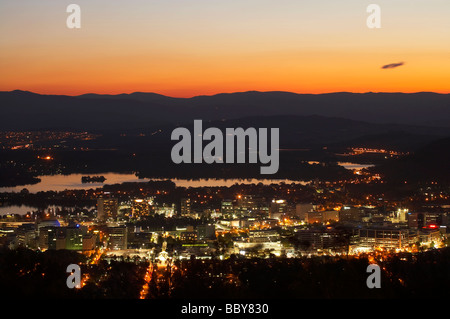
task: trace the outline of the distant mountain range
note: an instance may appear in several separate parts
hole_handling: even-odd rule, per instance
[[[415,149],[439,138],[450,136],[450,127],[433,127],[409,125],[371,123],[340,118],[312,115],[308,116],[290,115],[274,115],[272,116],[255,116],[226,120],[203,121],[203,130],[209,127],[217,127],[224,132],[226,128],[235,128],[239,127],[246,128],[252,127],[259,128],[280,128],[280,148],[292,148],[336,147],[362,146],[376,148],[385,148],[409,151]],[[161,132],[150,137],[151,141],[161,143],[169,141],[172,130],[177,126],[169,125],[162,128]],[[193,132],[193,121],[182,125]]]
[[[153,143],[170,144],[170,134],[176,126],[192,127],[194,119],[203,119],[204,127],[211,126],[223,129],[227,127],[276,127],[280,128],[280,147],[346,146],[391,147],[389,148],[411,150],[437,139],[450,136],[450,94],[422,93],[372,93],[297,94],[285,92],[249,92],[200,96],[189,98],[174,98],[152,93],[139,93],[112,95],[86,94],[80,96],[44,95],[23,91],[0,92],[0,130],[85,130],[105,133],[108,137],[99,142],[112,147],[126,148],[128,143],[145,146]],[[138,140],[120,140],[115,137],[118,132],[146,133],[148,137]],[[153,136],[152,132],[159,132]]]
[[[414,154],[397,161],[389,161],[377,169],[397,182],[417,178],[448,181],[448,153],[450,137],[450,94],[422,93],[372,93],[297,94],[285,92],[247,92],[185,98],[174,98],[152,93],[139,93],[112,95],[87,94],[79,96],[44,95],[23,91],[0,92],[0,131],[15,130],[66,130],[100,132],[100,138],[87,141],[65,141],[94,150],[117,150],[105,156],[94,152],[58,153],[71,170],[105,167],[105,159],[110,160],[111,169],[129,169],[130,164],[147,177],[157,174],[164,176],[215,176],[219,174],[215,166],[199,166],[194,173],[191,169],[170,165],[170,149],[176,143],[169,137],[176,126],[184,126],[193,131],[193,119],[203,119],[203,130],[208,127],[227,128],[280,128],[280,149],[284,150],[281,160],[280,173],[284,177],[288,176],[302,178],[316,176],[341,178],[339,169],[326,167],[320,172],[311,171],[312,167],[299,165],[312,156],[334,160],[334,154],[349,146],[383,148],[410,151]],[[236,168],[235,176],[254,176],[246,166]],[[220,167],[222,176],[231,176],[231,168]],[[305,154],[304,149],[308,149],[310,153]]]
[[[190,123],[193,119],[212,120],[237,119],[246,117],[283,115],[335,117],[364,122],[384,124],[401,124],[440,127],[450,127],[450,94],[441,94],[424,92],[420,93],[340,93],[318,94],[298,94],[286,92],[257,92],[253,91],[186,98],[174,98],[152,93],[139,93],[111,95],[87,94],[78,96],[44,95],[17,90],[9,92],[0,92],[0,126],[3,130],[28,129],[66,129],[93,130],[143,128],[156,127],[163,124],[177,124]]]

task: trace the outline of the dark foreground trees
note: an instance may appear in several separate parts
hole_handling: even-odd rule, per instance
[[[381,288],[368,288],[366,284],[368,260],[364,258],[341,258],[321,257],[292,259],[271,257],[266,259],[243,259],[233,256],[226,260],[201,260],[194,258],[182,261],[176,261],[172,267],[154,270],[147,297],[154,299],[294,299],[325,299],[434,298],[441,299],[447,295],[450,284],[450,248],[432,250],[416,254],[394,255],[386,258],[379,264],[381,269]],[[144,278],[148,263],[144,261],[103,261],[95,265],[87,265],[82,254],[65,250],[40,252],[24,249],[11,250],[3,249],[0,253],[0,277],[1,297],[9,299],[77,298],[88,299],[138,299],[144,283]],[[66,267],[73,263],[80,263],[85,284],[81,289],[69,289],[66,285],[67,274]]]

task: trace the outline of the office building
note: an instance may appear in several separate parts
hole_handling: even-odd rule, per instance
[[[183,198],[181,199],[180,208],[180,212],[182,216],[187,216],[191,214],[191,199],[189,198]]]
[[[359,245],[360,247],[374,249],[378,248],[389,249],[402,249],[406,247],[409,243],[409,231],[406,229],[388,229],[382,228],[378,229],[372,228],[373,229],[358,229]]]
[[[362,219],[362,213],[359,208],[355,207],[347,206],[343,206],[339,212],[338,219],[342,222],[348,222],[361,221]]]
[[[87,232],[87,227],[78,225],[72,225],[74,226],[63,227],[57,228],[56,233],[56,250],[62,249],[73,250],[83,250],[83,237]]]
[[[37,244],[36,241],[36,234],[35,225],[32,223],[26,223],[28,224],[23,224],[18,227],[16,231],[17,238],[17,245],[22,247],[31,248],[35,248]]]
[[[148,198],[146,199],[135,199],[133,200],[131,205],[132,213],[132,217],[136,219],[139,219],[143,217],[151,215],[152,207],[154,205],[153,198]]]
[[[117,198],[105,197],[100,197],[97,201],[97,219],[101,221],[112,220],[117,220],[118,208],[118,200]]]
[[[275,199],[270,203],[269,212],[269,217],[271,218],[280,219],[283,215],[288,213],[288,205],[286,200],[280,199],[275,200]]]
[[[318,205],[316,205],[309,203],[297,203],[295,207],[295,216],[302,220],[306,220],[306,213],[314,211],[316,211],[318,207]]]
[[[198,225],[197,227],[198,239],[202,240],[207,239],[214,239],[216,238],[215,231],[215,225],[213,224],[206,224],[204,225]]]
[[[108,246],[110,249],[117,250],[127,249],[128,241],[127,235],[128,235],[127,227],[125,226],[120,226],[116,227],[108,227],[107,231],[109,239],[108,240]]]
[[[234,209],[233,202],[232,200],[222,200],[221,205],[221,212],[222,216],[224,216],[228,218],[230,218],[232,217],[234,213]]]

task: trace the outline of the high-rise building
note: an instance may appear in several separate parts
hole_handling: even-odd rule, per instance
[[[38,246],[40,250],[55,250],[56,248],[56,243],[57,231],[60,227],[52,226],[42,226],[39,231],[39,235]]]
[[[227,200],[222,200],[221,205],[221,213],[223,216],[230,217],[233,215],[234,211],[233,201],[232,200],[226,199]]]
[[[127,249],[128,244],[128,240],[127,236],[128,234],[127,227],[125,226],[119,226],[117,227],[108,227],[108,230],[107,230],[109,238],[108,242],[108,246],[110,249],[114,249],[118,250]]]
[[[108,219],[116,220],[117,219],[118,207],[118,199],[109,197],[105,198],[104,197],[100,197],[97,201],[97,219],[103,221],[107,220]]]
[[[265,198],[261,196],[255,195],[238,195],[237,203],[237,207],[235,208],[235,212],[239,217],[254,216],[263,215],[267,217],[269,213],[269,206],[268,206]]]
[[[288,210],[288,205],[286,200],[280,199],[275,200],[274,198],[270,204],[270,210],[269,217],[271,218],[280,219],[282,215],[286,214]]]
[[[87,232],[87,227],[78,225],[72,225],[74,226],[63,227],[57,228],[56,241],[56,250],[62,249],[73,250],[83,250],[83,237]]]
[[[17,233],[17,243],[19,246],[33,248],[36,246],[36,234],[35,225],[31,223],[26,223],[28,224],[23,224],[17,228],[16,235]]]
[[[133,218],[140,218],[145,216],[149,216],[151,214],[152,206],[154,205],[153,198],[148,198],[146,199],[136,199],[132,201],[132,206],[131,204]]]
[[[180,212],[182,216],[185,216],[190,215],[191,211],[191,199],[189,198],[183,198],[181,199]]]

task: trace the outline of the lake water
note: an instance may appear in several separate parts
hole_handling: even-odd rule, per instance
[[[103,183],[82,183],[81,180],[82,176],[86,176],[86,174],[55,175],[38,176],[42,181],[36,184],[12,187],[4,187],[0,188],[0,192],[19,192],[23,189],[26,188],[29,192],[34,193],[41,191],[63,191],[68,189],[75,190],[97,188],[99,188],[107,184],[114,184],[126,182],[143,182],[147,180],[143,179],[140,179],[133,174],[102,173],[91,175],[103,175],[107,180]]]
[[[151,180],[165,180],[163,179],[149,179],[151,178],[140,179],[134,174],[108,173],[99,173],[90,175],[103,175],[107,180],[103,183],[82,183],[81,178],[87,174],[52,175],[40,176],[41,182],[33,185],[28,185],[12,187],[0,187],[0,192],[19,192],[26,187],[30,193],[35,193],[41,191],[63,191],[69,189],[73,190],[101,188],[103,185],[118,184],[126,182],[147,182]],[[276,184],[283,183],[289,184],[294,183],[305,185],[308,182],[282,179],[213,179],[208,179],[191,180],[181,179],[171,179],[178,187],[206,187],[223,186],[228,187],[237,183],[250,184],[255,184],[262,183],[266,185],[274,183]],[[350,170],[367,168],[373,166],[369,164],[359,164],[347,162],[339,162],[338,164]]]
[[[337,164],[347,169],[352,170],[359,170],[375,166],[376,165],[370,164],[360,164],[348,162],[338,162]]]
[[[0,192],[19,192],[25,188],[31,193],[35,193],[41,191],[62,191],[70,189],[83,189],[100,188],[104,185],[111,184],[115,184],[127,182],[147,182],[151,180],[167,180],[165,179],[141,179],[133,174],[103,173],[91,174],[104,176],[106,179],[104,183],[88,183],[82,184],[81,177],[87,175],[81,174],[60,175],[46,176],[40,176],[41,182],[33,185],[28,185],[12,187],[6,187],[0,188]],[[206,187],[223,186],[228,187],[237,183],[250,184],[256,184],[261,183],[265,184],[280,183],[291,183],[306,184],[308,182],[287,180],[253,179],[201,179],[197,180],[171,179],[178,187]],[[0,215],[15,214],[24,215],[29,212],[37,211],[37,208],[24,205],[20,206],[15,205],[13,206],[0,206]]]
[[[47,176],[40,176],[41,182],[33,185],[28,185],[12,187],[4,187],[0,188],[0,192],[19,192],[25,188],[31,193],[35,193],[41,191],[62,191],[70,189],[72,190],[101,188],[104,185],[115,184],[127,182],[147,182],[151,180],[165,180],[163,179],[152,179],[148,178],[142,179],[133,174],[105,173],[92,174],[106,177],[105,183],[82,183],[81,179],[84,174],[57,175]],[[175,179],[171,179],[178,187],[203,187],[226,186],[231,186],[237,183],[250,184],[256,184],[261,183],[265,184],[280,183],[292,183],[305,184],[308,182],[300,181],[296,181],[284,179],[282,180],[260,179],[201,179],[197,180]]]
[[[0,192],[19,192],[25,188],[31,193],[35,193],[41,191],[62,191],[70,189],[82,189],[101,188],[103,185],[116,184],[127,182],[147,182],[151,180],[166,180],[164,179],[152,179],[148,178],[142,179],[133,174],[107,173],[92,174],[93,175],[103,175],[106,179],[104,183],[82,183],[81,178],[86,174],[55,175],[47,176],[40,176],[41,182],[33,185],[28,185],[12,187],[4,187],[0,188]],[[242,184],[256,184],[261,183],[265,185],[285,183],[289,184],[293,183],[305,185],[309,182],[301,181],[297,181],[285,179],[201,179],[197,180],[175,179],[171,179],[178,187],[229,187],[237,183]],[[36,211],[36,208],[23,205],[17,206],[4,207],[0,206],[0,215],[13,214],[25,215],[27,212]],[[373,166],[374,165],[359,164],[344,162],[337,163],[349,170],[357,169],[361,169]]]
[[[11,215],[15,214],[24,215],[28,213],[28,212],[32,212],[37,210],[37,208],[24,205],[20,206],[12,205],[14,206],[4,206],[6,207],[0,206],[0,215],[6,215],[11,214]]]
[[[60,210],[67,210],[67,208],[64,208],[60,206],[57,206],[51,205],[44,209],[40,209],[36,207],[33,207],[25,205],[13,205],[11,206],[0,206],[0,215],[7,215],[11,214],[11,215],[15,214],[24,215],[28,213],[40,211],[48,212],[54,214],[56,213]],[[83,207],[88,209],[92,209],[94,207]],[[69,211],[73,210],[73,208],[70,208]]]

